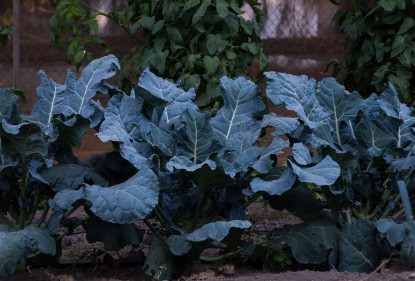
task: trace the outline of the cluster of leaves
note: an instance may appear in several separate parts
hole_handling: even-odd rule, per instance
[[[358,90],[361,94],[369,95],[373,92],[382,91],[386,82],[392,82],[397,89],[400,97],[407,104],[414,104],[415,100],[414,84],[415,52],[415,23],[413,16],[415,9],[415,3],[410,0],[381,0],[371,7],[367,7],[366,1],[354,0],[352,11],[343,10],[337,13],[335,17],[346,36],[346,45],[345,64],[346,68],[345,85],[350,89]]]
[[[6,45],[9,39],[10,34],[11,34],[16,30],[12,27],[6,26],[4,26],[0,24],[0,42],[2,45]]]
[[[400,232],[402,240],[389,240],[396,227],[403,228],[391,220],[372,220],[382,217],[392,219],[399,213],[394,205],[400,199],[393,183],[401,185],[412,180],[415,155],[414,109],[400,103],[395,90],[391,85],[379,97],[374,95],[364,100],[357,92],[349,93],[331,77],[316,84],[315,79],[271,72],[267,74],[267,97],[277,106],[284,106],[296,113],[297,117],[287,117],[265,112],[266,108],[259,87],[245,78],[231,79],[223,76],[220,81],[223,103],[215,116],[201,110],[195,103],[196,93],[159,77],[145,69],[129,95],[103,81],[113,75],[119,63],[112,55],[91,62],[78,80],[70,72],[64,86],[50,80],[41,72],[41,85],[38,91],[38,101],[31,115],[18,118],[12,94],[2,106],[2,146],[1,195],[9,203],[0,216],[9,226],[0,230],[0,253],[4,260],[1,275],[9,274],[30,254],[41,252],[52,254],[55,244],[43,237],[56,234],[58,225],[75,208],[83,206],[89,216],[82,222],[89,242],[102,241],[107,250],[116,250],[128,245],[140,245],[143,236],[133,223],[143,221],[153,232],[145,267],[146,273],[160,280],[168,279],[179,274],[184,265],[198,259],[207,259],[202,254],[203,250],[214,245],[221,248],[220,258],[241,255],[275,268],[267,257],[271,256],[281,263],[291,256],[301,264],[326,264],[344,271],[370,271],[375,269],[381,257],[378,245],[380,232],[395,246],[406,241],[406,231]],[[303,223],[274,230],[267,234],[255,232],[245,212],[246,207],[261,196],[276,210],[287,209],[303,219]],[[83,133],[91,127],[98,129],[97,137],[104,142],[111,141],[116,149],[102,160],[107,168],[106,180],[78,161],[71,151],[71,147],[78,144]],[[32,235],[33,217],[42,190],[49,190],[47,206],[54,212],[47,222],[35,221],[36,229],[42,236]],[[92,99],[97,91],[113,93],[105,109]],[[11,240],[17,234],[24,236],[23,251],[17,251]],[[287,148],[293,152],[284,165],[278,165],[278,159]],[[263,137],[272,130],[272,142]],[[116,181],[110,180],[115,174],[123,176]],[[53,154],[55,166],[49,159]],[[12,217],[18,226],[14,229]]]
[[[182,81],[183,87],[187,90],[191,88],[197,89],[200,94],[196,101],[199,106],[211,105],[220,98],[219,79],[223,76],[235,77],[242,76],[250,77],[253,63],[258,60],[261,70],[265,67],[267,60],[261,46],[260,34],[262,29],[262,12],[258,5],[257,1],[234,1],[216,0],[202,1],[198,0],[188,1],[171,1],[149,0],[137,2],[129,0],[127,7],[104,14],[90,7],[83,1],[78,0],[64,1],[49,1],[58,12],[50,18],[51,36],[52,41],[59,46],[68,46],[67,51],[68,59],[79,67],[85,59],[90,60],[93,56],[92,49],[86,45],[90,43],[101,45],[108,52],[107,44],[99,37],[96,15],[102,15],[107,17],[126,31],[137,44],[120,62],[124,69],[118,79],[118,84],[122,89],[129,91],[131,83],[143,71],[148,68],[159,76],[168,77],[175,81]],[[243,12],[240,7],[245,4],[252,8],[254,16],[254,21],[246,20],[241,16]]]

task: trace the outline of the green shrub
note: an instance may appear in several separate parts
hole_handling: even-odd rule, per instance
[[[106,16],[126,31],[137,43],[121,61],[123,71],[118,79],[118,86],[122,86],[123,90],[129,90],[131,81],[136,79],[139,73],[148,68],[156,74],[161,76],[168,77],[175,81],[180,80],[185,89],[196,88],[200,94],[197,99],[197,104],[201,106],[211,105],[220,98],[219,79],[223,76],[235,77],[240,76],[251,77],[252,67],[253,62],[258,59],[261,71],[265,66],[267,61],[262,49],[260,35],[262,28],[262,12],[256,0],[242,1],[209,0],[205,1],[196,0],[164,1],[157,0],[129,1],[127,7],[118,11],[113,10],[106,14],[97,11],[88,6],[84,1],[75,0],[69,1],[49,0],[58,12],[50,18],[51,36],[52,41],[60,47],[67,46],[67,55],[69,60],[78,67],[85,61],[93,59],[93,53],[88,51],[87,44],[98,44],[108,52],[108,46],[98,33],[98,26],[95,18],[98,14]],[[240,16],[244,13],[240,9],[244,3],[250,4],[254,14],[254,21],[249,21]]]
[[[345,65],[347,70],[344,83],[349,89],[358,91],[363,95],[368,95],[374,92],[382,91],[389,80],[396,88],[400,97],[404,102],[413,104],[415,100],[415,82],[413,74],[415,70],[415,21],[413,17],[415,10],[415,2],[408,0],[382,0],[369,7],[364,1],[354,0],[352,11],[343,10],[338,12],[335,18],[340,24],[341,30],[346,36],[346,42]]]

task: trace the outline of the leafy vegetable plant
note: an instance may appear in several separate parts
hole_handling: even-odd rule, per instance
[[[196,93],[145,70],[129,95],[102,81],[113,75],[119,64],[114,56],[108,56],[91,62],[78,80],[69,72],[65,85],[59,85],[40,73],[42,80],[38,93],[39,100],[30,116],[19,116],[14,102],[2,103],[2,130],[2,196],[9,204],[2,212],[1,219],[10,226],[1,229],[1,236],[17,232],[26,237],[35,225],[48,241],[37,238],[38,247],[17,256],[12,243],[0,244],[0,248],[13,263],[1,273],[10,275],[21,261],[38,252],[54,253],[55,245],[50,235],[64,235],[56,230],[62,220],[67,221],[72,210],[83,206],[88,217],[81,221],[72,219],[72,226],[83,224],[89,242],[102,241],[107,250],[117,250],[128,244],[139,245],[143,236],[134,224],[139,221],[144,222],[153,233],[144,268],[146,273],[161,281],[179,275],[184,265],[198,259],[209,261],[241,255],[274,267],[267,257],[292,257],[300,263],[324,264],[346,271],[372,271],[382,257],[379,251],[379,233],[388,235],[388,231],[381,227],[384,218],[393,219],[402,214],[395,205],[401,196],[393,183],[413,180],[414,136],[413,108],[400,103],[391,84],[383,94],[363,99],[357,92],[349,93],[331,77],[318,83],[306,77],[271,72],[267,74],[267,97],[277,106],[284,106],[295,113],[295,118],[268,113],[259,88],[253,82],[241,77],[234,79],[223,77],[220,81],[223,103],[215,116],[201,110],[195,103]],[[246,206],[262,197],[275,209],[286,209],[303,219],[303,223],[263,233],[254,230],[245,212]],[[104,142],[112,142],[114,151],[102,158],[107,169],[103,179],[73,156],[71,147],[78,144],[83,133],[92,127],[97,129],[97,137]],[[104,93],[111,91],[113,95],[105,109],[93,99],[97,91]],[[33,220],[34,211],[40,207],[36,194],[47,200],[45,215]],[[204,256],[203,250],[213,246],[220,251],[217,256]],[[50,206],[54,213],[47,221],[43,221]],[[285,161],[287,148],[292,152]],[[273,137],[272,141],[267,141],[270,131]]]
[[[29,258],[39,254],[55,255],[59,247],[56,243],[65,233],[58,229],[59,223],[68,219],[69,214],[56,212],[49,216],[50,206],[47,202],[58,190],[75,187],[85,182],[106,185],[106,180],[99,176],[86,166],[69,164],[69,162],[77,162],[71,151],[73,146],[80,146],[83,134],[100,121],[100,115],[95,113],[95,106],[90,103],[90,99],[94,97],[98,91],[105,93],[109,88],[102,82],[115,74],[119,66],[118,60],[113,55],[91,63],[84,71],[80,78],[76,79],[72,72],[68,72],[65,85],[60,85],[47,78],[43,70],[38,73],[41,83],[37,90],[38,100],[29,116],[19,114],[16,102],[17,98],[10,90],[0,89],[0,212],[0,276],[11,274]]]

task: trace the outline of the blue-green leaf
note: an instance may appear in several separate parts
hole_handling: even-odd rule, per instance
[[[66,80],[65,108],[63,113],[67,116],[74,114],[78,114],[86,118],[90,118],[95,112],[95,107],[90,104],[90,100],[99,92],[103,93],[107,93],[107,88],[104,81],[114,76],[116,72],[120,67],[119,63],[116,57],[112,55],[109,55],[93,61],[84,69],[80,78],[76,79],[74,74],[69,70]]]
[[[190,159],[195,165],[204,161],[213,153],[216,152],[217,143],[214,137],[213,130],[209,121],[210,117],[210,113],[203,113],[199,111],[191,111],[187,108],[182,114],[179,119],[181,126],[177,133],[177,155],[184,156]]]
[[[262,191],[267,193],[270,195],[281,195],[292,187],[296,179],[295,175],[291,169],[287,167],[281,167],[277,169],[272,169],[269,174],[263,177],[256,177],[251,181],[250,186],[252,191],[256,193]]]
[[[316,96],[321,106],[330,116],[328,120],[333,130],[333,141],[342,148],[343,142],[343,138],[341,132],[341,122],[348,122],[349,120],[353,120],[362,109],[364,102],[360,95],[356,92],[349,93],[349,92],[345,90],[345,87],[336,82],[335,78],[325,78],[318,85],[317,95]]]
[[[48,183],[53,191],[58,192],[65,189],[78,189],[85,181],[92,182],[97,185],[103,186],[107,186],[108,182],[103,178],[97,174],[91,169],[85,166],[78,165],[72,164],[62,164],[56,165],[42,171],[41,175]]]
[[[197,170],[202,168],[205,164],[209,166],[211,170],[215,170],[217,166],[215,162],[209,159],[207,159],[204,161],[200,163],[195,163],[191,160],[185,156],[173,156],[170,160],[166,165],[166,169],[172,173],[175,169],[180,170],[185,170],[189,172],[193,172]]]
[[[251,167],[252,167],[265,150],[264,148],[260,147],[253,146],[254,142],[256,141],[257,137],[256,135],[248,132],[239,132],[231,135],[221,150],[218,154],[218,156],[222,164],[225,173],[233,177],[240,172],[246,172]]]
[[[222,143],[229,139],[234,134],[238,132],[248,132],[255,133],[259,128],[259,122],[253,117],[258,114],[261,114],[265,107],[258,87],[253,82],[241,77],[235,80],[225,77],[221,78],[221,88],[224,101],[224,105],[218,112],[216,116],[212,118],[211,123],[217,139]]]
[[[0,124],[4,118],[8,123],[15,123],[12,121],[18,121],[17,119],[19,118],[18,113],[17,101],[18,97],[11,91],[7,89],[4,89],[0,88]]]
[[[56,244],[54,239],[43,229],[30,226],[21,230],[14,230],[5,228],[0,226],[0,276],[6,276],[15,273],[17,266],[26,259],[30,255],[34,255],[42,253],[45,254],[55,255],[56,249]]]
[[[129,224],[145,218],[149,215],[158,203],[159,186],[157,176],[149,169],[142,169],[135,175],[122,184],[115,185],[108,188],[104,188],[96,185],[85,185],[85,199],[92,203],[91,211],[97,216],[102,219],[109,222],[121,224]]]
[[[85,186],[77,190],[70,190],[66,189],[57,193],[52,201],[56,205],[65,210],[71,209],[74,203],[79,200],[88,200],[92,205],[90,209],[96,216],[108,222],[122,224],[129,224],[145,218],[150,214],[158,202],[159,186],[157,176],[149,169],[142,169],[132,177],[123,183],[109,187],[103,187],[96,185],[85,184]]]
[[[292,150],[293,156],[296,162],[301,165],[307,165],[311,163],[312,163],[312,159],[309,148],[303,144],[301,143],[295,143],[293,146]]]
[[[336,266],[338,254],[338,240],[340,232],[332,220],[324,218],[321,218],[295,225],[285,227],[280,230],[277,229],[273,235],[273,247],[278,248],[282,247],[284,245],[288,245],[291,249],[292,254],[296,261],[303,264],[321,264],[327,261],[330,267]]]
[[[192,247],[191,243],[187,240],[187,236],[185,235],[172,235],[168,237],[168,242],[169,248],[172,253],[177,256],[182,256],[189,252],[190,251]]]
[[[36,90],[37,96],[37,100],[31,112],[31,115],[24,118],[24,119],[29,120],[36,123],[44,129],[46,129],[53,126],[52,122],[55,114],[63,113],[65,110],[65,97],[66,85],[61,85],[55,82],[51,79],[48,79],[44,71],[39,71],[38,74],[41,82],[40,86]]]
[[[270,145],[265,148],[262,153],[258,159],[252,166],[255,170],[261,173],[267,173],[274,163],[274,162],[271,158],[272,155],[278,155],[283,153],[283,149],[289,147],[290,144],[288,140],[284,140],[279,137],[274,137]]]
[[[310,167],[302,168],[296,165],[291,161],[289,160],[293,169],[294,173],[298,176],[298,178],[301,182],[308,183],[313,183],[317,185],[332,185],[337,179],[340,175],[340,167],[330,156],[326,156],[321,162],[314,166]]]
[[[371,272],[377,267],[379,260],[375,226],[369,222],[360,220],[353,224],[346,224],[342,229],[339,241],[339,262],[337,270],[341,271],[356,272]]]
[[[206,241],[207,239],[211,239],[219,242],[223,240],[230,232],[231,228],[246,229],[250,228],[252,224],[248,221],[234,220],[229,222],[223,221],[219,221],[206,224],[192,232],[187,235],[187,240],[193,242],[197,242]]]
[[[404,224],[399,224],[392,220],[384,218],[381,219],[375,222],[375,225],[380,233],[386,235],[388,242],[393,246],[395,246],[400,243],[403,242],[407,235],[407,230]]]
[[[262,121],[261,128],[264,128],[270,126],[275,128],[275,132],[272,134],[275,136],[279,136],[292,133],[293,132],[299,127],[300,123],[298,120],[298,118],[290,117],[279,116],[274,113],[270,113],[272,114],[266,114],[263,119]]]
[[[266,94],[275,105],[285,105],[287,109],[294,111],[302,121],[303,121],[311,128],[315,128],[319,123],[328,119],[329,115],[323,110],[316,97],[315,89],[316,83],[314,79],[308,79],[308,77],[304,75],[300,76],[271,72],[265,73],[267,80],[267,87]]]

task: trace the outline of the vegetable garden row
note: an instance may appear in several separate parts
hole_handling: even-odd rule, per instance
[[[279,261],[273,257],[288,250],[297,262],[305,264],[326,264],[340,271],[368,272],[375,269],[382,258],[398,254],[403,261],[414,262],[415,228],[412,214],[415,158],[415,124],[414,109],[400,102],[394,87],[390,83],[382,93],[364,98],[356,92],[349,92],[332,77],[319,82],[305,77],[267,71],[265,93],[253,82],[242,77],[236,79],[220,78],[222,101],[215,115],[201,110],[194,102],[196,95],[193,89],[185,91],[180,84],[158,77],[149,70],[143,71],[138,82],[130,92],[125,92],[105,81],[114,76],[120,67],[117,57],[109,55],[90,62],[78,79],[69,70],[64,85],[60,85],[39,71],[40,85],[37,89],[37,100],[30,115],[20,115],[13,91],[0,89],[0,276],[13,274],[20,266],[39,254],[58,256],[62,237],[79,225],[83,226],[90,240],[103,242],[106,250],[116,250],[128,245],[139,245],[144,236],[134,224],[141,221],[151,229],[152,237],[144,268],[145,272],[161,281],[178,276],[185,265],[204,258],[203,251],[214,244],[222,249],[216,259],[243,256],[254,261],[261,261],[265,268],[273,268]],[[253,227],[245,211],[250,204],[259,200],[264,201],[277,210],[288,210],[303,220],[300,224],[279,228],[266,233],[258,231]],[[94,172],[92,163],[83,163],[74,156],[72,148],[80,145],[84,134],[93,127],[101,142],[111,142],[114,150],[103,159],[114,175],[107,175],[111,182]],[[281,116],[268,111],[271,104],[293,111],[296,117]],[[88,215],[86,219],[73,220],[71,213],[82,206]],[[94,98],[98,92],[112,96],[105,108]]]

